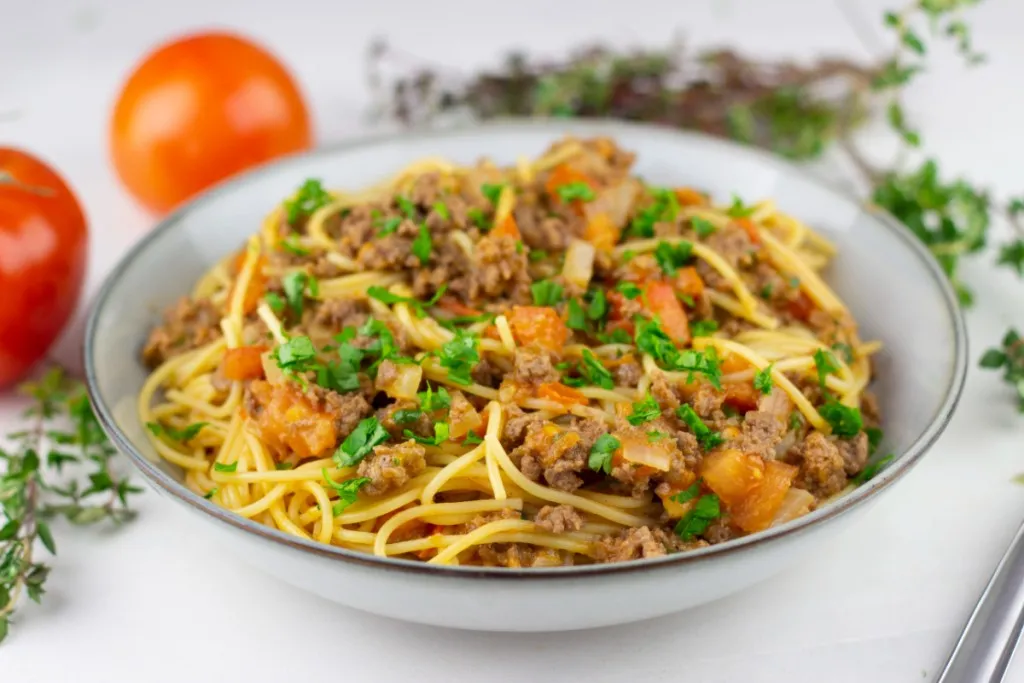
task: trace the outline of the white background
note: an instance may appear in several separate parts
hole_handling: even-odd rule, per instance
[[[169,504],[150,491],[137,499],[140,520],[114,533],[56,528],[59,549],[44,606],[25,605],[0,653],[0,680],[21,683],[147,681],[625,681],[919,681],[933,678],[980,590],[1024,514],[1024,488],[1010,480],[1024,469],[1024,424],[995,375],[974,371],[973,364],[963,402],[946,435],[921,464],[822,556],[740,595],[686,613],[632,626],[566,634],[527,635],[475,634],[403,624],[331,605],[254,572],[203,539],[182,536]],[[131,65],[156,42],[184,31],[211,26],[234,27],[267,44],[293,68],[311,104],[321,143],[365,131],[364,49],[371,36],[385,34],[407,50],[462,71],[492,61],[506,48],[519,45],[557,56],[571,43],[597,38],[623,43],[662,44],[678,28],[696,45],[735,43],[758,55],[807,58],[828,50],[864,58],[880,50],[878,21],[886,2],[845,2],[866,26],[859,37],[838,3],[825,1],[681,0],[462,2],[316,2],[179,0],[154,2],[0,0],[0,142],[30,149],[57,165],[82,199],[91,223],[90,295],[125,248],[153,223],[119,187],[106,156],[109,109]],[[971,16],[977,46],[990,55],[989,64],[968,72],[941,49],[929,74],[910,92],[909,111],[947,174],[963,174],[1003,195],[1024,191],[1024,98],[1021,87],[1023,3],[989,0]],[[966,271],[981,304],[968,314],[974,359],[1012,323],[1024,326],[1023,286],[984,256]],[[60,344],[57,356],[74,363],[80,342],[74,331]],[[17,401],[1,397],[0,427],[14,425]],[[1024,663],[1018,662],[1012,680],[1024,680]]]

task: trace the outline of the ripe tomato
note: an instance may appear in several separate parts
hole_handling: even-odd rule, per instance
[[[44,163],[22,151],[0,147],[0,387],[5,387],[20,378],[43,357],[62,329],[73,311],[80,292],[86,263],[87,229],[84,215],[75,197],[60,176]]]
[[[131,193],[151,210],[164,212],[220,180],[265,161],[308,148],[311,142],[310,116],[295,82],[282,64],[262,48],[242,38],[224,33],[208,33],[189,36],[164,45],[148,56],[136,67],[117,99],[111,123],[111,151],[116,171]]]

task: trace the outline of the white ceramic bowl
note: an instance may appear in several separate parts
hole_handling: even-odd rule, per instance
[[[90,392],[103,427],[154,488],[186,512],[181,519],[231,547],[254,566],[330,600],[375,613],[416,622],[480,630],[535,631],[582,629],[646,619],[708,602],[747,587],[816,552],[921,458],[946,426],[962,389],[968,348],[964,326],[948,282],[925,249],[888,215],[876,213],[772,156],[710,138],[652,127],[609,122],[523,121],[364,140],[289,158],[223,184],[178,210],[131,250],[106,281],[88,324],[85,362]],[[133,406],[146,374],[137,354],[163,307],[188,291],[199,275],[257,230],[266,212],[308,177],[322,178],[330,187],[357,188],[385,177],[416,158],[439,155],[467,164],[483,155],[510,164],[520,155],[536,155],[566,132],[580,136],[609,135],[638,155],[636,172],[655,184],[703,187],[723,201],[734,192],[749,200],[767,197],[833,239],[840,251],[826,276],[860,322],[864,337],[884,340],[885,350],[878,355],[876,388],[883,411],[886,437],[883,447],[897,458],[880,476],[840,500],[783,526],[689,553],[616,564],[519,570],[496,568],[444,567],[377,557],[303,541],[235,515],[190,492],[180,483],[181,473],[158,458],[146,439]]]

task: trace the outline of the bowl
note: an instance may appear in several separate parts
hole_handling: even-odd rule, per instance
[[[128,253],[105,281],[88,322],[85,348],[88,389],[103,428],[154,488],[184,512],[181,519],[237,553],[244,561],[286,582],[338,603],[403,620],[476,630],[545,631],[580,629],[642,620],[705,603],[746,588],[819,551],[915,465],[943,431],[961,394],[967,363],[966,331],[951,287],[928,251],[894,219],[830,188],[793,166],[767,154],[712,138],[654,127],[614,122],[520,121],[360,140],[292,157],[260,168],[212,189],[166,218]],[[138,352],[164,306],[189,291],[194,280],[258,229],[265,214],[308,177],[322,178],[331,187],[358,188],[383,178],[417,158],[440,155],[467,165],[485,154],[500,163],[513,163],[518,155],[536,155],[564,134],[611,136],[638,155],[636,172],[652,183],[703,187],[723,202],[734,192],[747,199],[772,197],[780,207],[831,238],[840,250],[825,276],[859,321],[864,338],[883,340],[885,347],[876,358],[876,388],[887,432],[882,448],[896,456],[891,465],[869,483],[807,515],[767,531],[686,553],[614,564],[532,569],[445,567],[369,555],[298,539],[231,513],[191,492],[181,482],[181,471],[156,457],[135,411],[136,398],[147,374]]]

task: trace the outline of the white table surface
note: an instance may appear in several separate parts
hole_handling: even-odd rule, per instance
[[[263,576],[203,539],[182,535],[170,504],[151,491],[138,498],[139,521],[115,533],[56,528],[59,549],[44,606],[25,605],[8,641],[0,649],[0,680],[20,683],[150,681],[622,681],[919,681],[933,678],[980,590],[1024,514],[1024,489],[1010,479],[1024,468],[1024,423],[995,375],[974,370],[973,363],[962,404],[947,433],[924,461],[824,555],[734,597],[686,613],[630,626],[565,634],[525,635],[475,634],[404,624],[332,605]],[[106,157],[106,126],[116,90],[133,62],[156,41],[192,28],[232,26],[270,45],[297,73],[313,109],[321,143],[364,131],[363,54],[369,37],[383,33],[412,52],[464,70],[492,60],[505,48],[520,44],[555,56],[573,42],[596,37],[631,44],[666,40],[677,26],[698,44],[739,43],[757,54],[808,58],[824,50],[864,56],[867,51],[834,2],[737,0],[596,2],[521,0],[515,3],[386,1],[356,2],[52,0],[32,3],[0,0],[0,142],[36,151],[59,167],[84,203],[92,229],[89,294],[125,249],[153,223],[119,186]],[[944,49],[935,57],[933,72],[913,88],[908,107],[947,173],[965,174],[1003,194],[1024,191],[1023,95],[1020,89],[1022,3],[988,1],[972,15],[976,45],[991,56],[987,66],[967,72]],[[1006,273],[994,272],[986,256],[965,270],[982,304],[968,316],[974,359],[1012,323],[1024,326],[1023,285]],[[846,0],[875,28],[886,2]],[[80,341],[73,329],[57,348],[57,356],[73,363]],[[0,397],[0,428],[14,424],[17,401]],[[1012,680],[1024,680],[1024,663],[1017,661]]]

